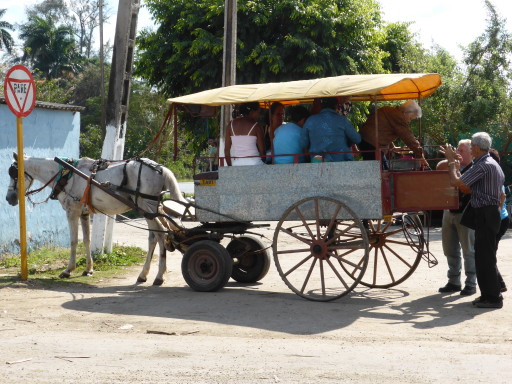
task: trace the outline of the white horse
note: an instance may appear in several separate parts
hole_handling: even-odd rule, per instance
[[[78,240],[78,219],[81,221],[87,260],[84,275],[93,275],[93,261],[90,248],[90,224],[89,215],[92,209],[100,213],[111,215],[120,214],[132,209],[99,188],[91,185],[88,193],[89,204],[81,203],[88,185],[88,181],[77,175],[69,173],[69,179],[62,173],[63,168],[51,158],[36,158],[24,156],[25,183],[26,191],[30,188],[34,180],[40,181],[43,185],[48,184],[66,212],[70,233],[70,258],[67,268],[61,273],[59,277],[70,277],[71,272],[76,269],[76,251]],[[104,169],[100,166],[93,179],[101,183],[109,182],[113,186],[118,186],[116,193],[123,198],[131,200],[134,204],[145,212],[152,213],[157,213],[159,203],[157,199],[162,191],[168,191],[172,199],[186,202],[180,191],[176,178],[170,170],[147,159],[139,159],[114,162],[107,162],[108,167]],[[164,276],[166,269],[165,229],[157,219],[146,219],[149,231],[148,242],[148,251],[143,268],[136,282],[146,282],[153,254],[158,242],[160,252],[159,269],[153,285],[161,285],[164,281]],[[17,173],[17,155],[14,153],[14,161],[9,170],[11,179],[6,198],[9,204],[14,206],[18,204]],[[81,158],[75,166],[78,170],[90,176],[92,167],[96,164],[94,160],[89,158]],[[60,192],[54,188],[58,183],[65,184]],[[67,183],[61,180],[67,179]]]

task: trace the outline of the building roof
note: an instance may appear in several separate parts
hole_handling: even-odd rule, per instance
[[[48,102],[36,101],[35,108],[66,111],[77,112],[83,112],[85,109],[85,107],[73,105],[65,104],[52,103]],[[0,97],[0,104],[6,104],[6,102],[5,97],[1,96]]]

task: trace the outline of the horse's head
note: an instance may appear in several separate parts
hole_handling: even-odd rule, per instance
[[[6,196],[6,200],[10,205],[14,206],[18,204],[18,166],[17,157],[14,153],[14,161],[9,168],[8,173],[9,173],[10,181]],[[31,186],[34,180],[34,178],[25,172],[24,175],[24,184],[25,190],[28,190]]]

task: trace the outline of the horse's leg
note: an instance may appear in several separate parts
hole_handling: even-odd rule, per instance
[[[86,256],[86,268],[82,274],[82,276],[92,276],[93,272],[93,261],[91,253],[90,242],[90,218],[89,214],[82,214],[80,217],[81,226],[82,226],[83,241],[85,246]]]
[[[154,254],[154,250],[156,246],[157,240],[154,232],[148,232],[148,251],[146,256],[146,260],[144,264],[143,268],[136,281],[140,283],[148,281],[147,280],[147,276],[149,272],[153,255]]]
[[[159,267],[158,272],[153,283],[153,285],[159,286],[163,284],[164,280],[165,273],[167,272],[166,261],[166,249],[164,245],[164,233],[158,231],[155,235],[157,239],[159,247]]]
[[[68,224],[70,232],[70,256],[68,266],[65,271],[64,270],[58,277],[65,278],[69,278],[73,270],[76,269],[76,253],[78,241],[78,214],[74,211],[69,210],[66,212],[67,216]]]

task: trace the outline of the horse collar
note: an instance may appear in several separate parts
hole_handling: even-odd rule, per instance
[[[68,182],[73,175],[72,171],[59,165],[59,170],[56,181],[55,185],[50,195],[50,199],[55,200],[57,199],[59,194],[63,191]],[[61,158],[66,162],[76,167],[78,166],[78,161],[71,158]]]

